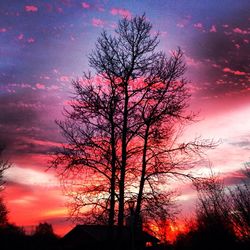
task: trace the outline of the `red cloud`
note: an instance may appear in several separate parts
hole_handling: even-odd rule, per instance
[[[25,11],[30,12],[37,12],[38,11],[38,7],[33,5],[27,5],[23,8],[25,8]]]
[[[246,75],[246,72],[241,71],[237,70],[233,70],[229,68],[228,69],[227,67],[223,69],[223,72],[226,72],[231,73],[235,75],[242,76]]]
[[[45,85],[43,84],[37,83],[36,86],[37,89],[45,89]]]
[[[86,9],[90,8],[90,4],[86,2],[82,2],[82,6],[85,10]]]
[[[0,28],[0,33],[5,32],[8,30],[5,28]]]
[[[132,16],[131,12],[125,9],[116,8],[112,8],[110,12],[112,15],[119,15],[125,18],[125,17],[129,18],[133,17]]]
[[[244,35],[249,34],[250,34],[250,32],[246,30],[243,30],[237,27],[238,28],[235,28],[232,30],[236,33]]]
[[[103,27],[104,25],[104,21],[100,19],[94,18],[92,20],[92,25],[96,27]]]

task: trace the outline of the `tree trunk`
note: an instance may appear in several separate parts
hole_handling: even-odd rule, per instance
[[[143,192],[145,180],[146,168],[147,164],[146,159],[147,150],[148,146],[149,125],[147,125],[145,132],[144,142],[143,151],[142,162],[142,166],[140,182],[139,190],[137,200],[135,213],[135,217],[134,226],[136,227],[137,223],[138,224],[140,217],[141,207]]]
[[[115,207],[115,182],[116,164],[116,159],[115,140],[115,135],[113,118],[112,117],[111,124],[112,128],[111,129],[111,147],[112,153],[111,168],[112,174],[111,172],[110,189],[110,203],[109,220],[109,226],[112,227],[114,226]]]
[[[118,222],[118,226],[121,227],[123,226],[124,218],[124,199],[125,179],[126,162],[127,158],[127,133],[128,105],[128,98],[129,100],[128,93],[128,87],[126,82],[124,87],[125,89],[124,112],[123,113],[123,121],[122,140],[122,159],[120,175],[119,190],[119,203]]]

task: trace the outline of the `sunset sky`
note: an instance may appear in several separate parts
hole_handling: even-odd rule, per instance
[[[6,188],[3,194],[8,208],[10,221],[23,226],[30,226],[46,221],[53,224],[56,233],[63,234],[72,224],[66,220],[67,216],[66,199],[63,195],[57,178],[52,170],[47,171],[49,156],[63,141],[59,130],[54,121],[62,118],[63,107],[71,95],[71,80],[82,75],[83,71],[88,69],[87,55],[91,52],[98,36],[103,29],[113,32],[119,19],[123,17],[131,17],[145,13],[148,19],[153,25],[153,34],[160,31],[160,41],[159,48],[167,52],[176,49],[179,45],[185,53],[185,59],[188,69],[186,74],[192,93],[190,109],[199,113],[200,122],[188,127],[183,139],[198,137],[220,140],[220,146],[207,153],[214,170],[224,175],[226,184],[236,184],[240,178],[238,171],[250,160],[250,16],[250,0],[133,0],[95,0],[89,1],[67,0],[0,0],[0,6],[0,128],[0,142],[6,144],[5,157],[12,163],[12,167],[6,172]],[[194,191],[189,188],[180,197],[187,212],[193,203]],[[205,164],[196,168],[205,174],[207,165]]]

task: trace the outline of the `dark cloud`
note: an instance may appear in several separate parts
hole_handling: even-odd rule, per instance
[[[232,172],[225,174],[224,174],[223,178],[223,182],[224,182],[226,186],[230,186],[241,185],[248,183],[250,184],[250,174],[249,169],[242,167],[242,169]]]
[[[246,149],[249,149],[250,151],[250,140],[246,139],[244,140],[243,140],[235,142],[230,143],[231,145]]]
[[[6,151],[9,151],[8,155],[17,155],[30,153],[39,154],[45,154],[55,151],[56,143],[62,141],[60,134],[54,120],[60,116],[60,108],[61,110],[60,100],[56,96],[50,95],[46,92],[44,93],[39,90],[35,90],[28,88],[19,92],[6,94],[1,96],[0,103],[1,114],[0,119],[0,126],[1,130],[0,137],[0,141],[6,145]]]
[[[247,3],[245,1],[242,6],[230,11],[232,15],[220,16],[214,16],[213,20],[208,18],[203,31],[197,30],[191,42],[188,47],[188,53],[191,57],[200,62],[201,66],[192,72],[199,76],[197,83],[201,90],[200,94],[207,96],[214,96],[226,94],[233,92],[237,92],[246,89],[250,87],[249,79],[250,73],[249,64],[250,66],[250,37],[249,14],[246,10]],[[211,32],[210,28],[213,24],[216,28],[215,32]],[[203,86],[205,81],[208,86]],[[247,4],[250,8],[250,3]]]

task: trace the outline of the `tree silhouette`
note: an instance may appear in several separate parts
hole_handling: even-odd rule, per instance
[[[52,225],[48,223],[44,222],[45,223],[39,223],[36,227],[34,233],[34,235],[44,236],[49,235],[49,236],[54,235],[54,233]]]
[[[4,180],[4,176],[3,175],[6,170],[10,167],[10,164],[2,158],[2,153],[4,149],[4,146],[2,145],[0,145],[0,193],[3,190],[5,182]],[[5,205],[2,197],[0,197],[0,226],[4,226],[8,222],[8,218],[7,217],[8,211]]]
[[[3,176],[4,172],[11,166],[8,161],[7,161],[2,158],[2,154],[5,148],[4,145],[0,144],[0,191],[2,191],[4,187],[5,182]]]
[[[225,187],[223,183],[219,177],[212,174],[209,178],[205,178],[195,182],[195,185],[198,192],[198,200],[196,212],[196,224],[186,235],[182,235],[176,242],[177,249],[185,249],[185,247],[189,247],[193,249],[200,249],[201,247],[207,249],[223,249],[221,248],[230,249],[248,249],[250,241],[249,234],[250,203],[249,198],[249,168],[246,168],[244,172],[245,178],[240,184],[229,187]]]
[[[230,201],[223,184],[219,178],[215,176],[211,176],[210,178],[204,180],[197,186],[198,192],[197,217],[197,233],[198,231],[204,240],[203,244],[207,244],[210,246],[216,246],[218,249],[224,246],[232,247],[234,244],[236,239],[233,225],[231,222],[231,210]]]
[[[179,49],[168,56],[163,52],[156,49],[159,42],[158,35],[152,36],[152,27],[144,15],[120,20],[114,35],[108,35],[104,30],[98,39],[95,48],[89,56],[89,64],[96,74],[85,73],[82,79],[78,79],[73,82],[75,93],[69,108],[65,111],[66,120],[57,122],[68,143],[56,155],[51,165],[60,171],[65,190],[74,200],[71,209],[72,215],[83,216],[107,223],[111,226],[117,221],[119,226],[123,226],[125,213],[125,207],[128,201],[134,200],[136,205],[135,212],[135,224],[137,224],[142,211],[147,209],[149,204],[161,204],[162,208],[167,207],[168,200],[160,187],[164,187],[169,176],[194,178],[187,172],[200,155],[203,149],[213,147],[213,143],[197,139],[187,143],[179,143],[177,139],[180,134],[180,128],[193,120],[193,115],[187,112],[189,94],[187,83],[183,77],[185,70],[182,51]]]
[[[0,227],[6,225],[6,224],[8,221],[8,216],[7,218],[8,212],[8,211],[4,203],[2,198],[0,198]]]
[[[231,209],[232,207],[231,218],[232,222],[237,232],[245,241],[249,241],[250,243],[250,185],[250,169],[249,165],[247,165],[243,172],[243,176],[245,177],[242,182],[243,183],[238,184],[235,188],[230,188],[229,193],[231,197]]]

